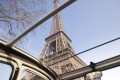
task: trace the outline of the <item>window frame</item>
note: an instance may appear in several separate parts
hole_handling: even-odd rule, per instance
[[[9,78],[9,80],[12,80],[13,79],[13,75],[14,75],[16,68],[16,64],[17,66],[16,62],[15,62],[7,57],[6,58],[6,54],[5,56],[1,51],[0,53],[0,63],[2,64],[9,65],[11,68],[11,72]]]

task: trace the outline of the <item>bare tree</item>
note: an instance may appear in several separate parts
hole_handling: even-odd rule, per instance
[[[43,15],[46,11],[46,1],[44,0],[0,0],[0,28],[2,29],[12,37],[10,38],[13,38],[17,36],[19,34],[24,30],[34,23],[34,21],[38,19],[39,18],[40,18],[39,16]]]

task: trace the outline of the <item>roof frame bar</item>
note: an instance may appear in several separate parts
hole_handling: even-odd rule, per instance
[[[50,13],[44,17],[39,21],[31,27],[26,30],[20,35],[12,41],[6,45],[10,47],[18,41],[23,37],[33,30],[34,29],[36,28],[44,22],[50,18],[54,15],[68,6],[74,2],[78,0],[68,0],[68,1],[61,5],[61,6],[54,10]]]
[[[95,69],[98,71],[103,71],[113,68],[120,66],[120,55],[116,55],[118,56],[115,56],[111,58],[105,60],[95,63]],[[77,78],[82,77],[91,72],[93,72],[93,69],[89,66],[91,65],[84,67],[70,72],[59,75],[58,76],[58,80],[66,80],[73,79]]]

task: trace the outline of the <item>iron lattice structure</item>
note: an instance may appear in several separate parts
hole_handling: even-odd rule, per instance
[[[73,57],[61,62],[58,61],[60,61],[69,57],[75,54],[75,52],[72,46],[71,47],[71,42],[70,38],[66,35],[64,28],[63,21],[62,23],[62,18],[60,14],[61,13],[58,13],[53,16],[53,20],[51,29],[49,37],[48,37],[45,39],[46,43],[42,53],[42,57],[39,59],[41,60],[46,64],[58,74],[66,73],[67,72],[80,68],[86,66],[86,64],[77,56]],[[59,8],[59,2],[58,0],[54,0],[54,8],[55,10],[58,6]],[[55,63],[58,62],[59,62],[60,63]]]

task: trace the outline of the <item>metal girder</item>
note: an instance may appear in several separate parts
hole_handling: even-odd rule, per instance
[[[92,72],[92,68],[90,66],[86,66],[86,67],[81,68],[67,73],[59,75],[58,78],[58,80],[68,80],[71,79],[69,80],[74,79],[80,77],[82,77],[86,75],[88,73]],[[113,57],[97,63],[95,63],[95,69],[99,71],[103,71],[109,69],[119,66],[120,66],[120,55]]]
[[[8,44],[8,46],[11,46],[23,37],[27,34],[34,29],[47,20],[57,13],[65,8],[69,5],[76,1],[77,0],[69,0],[62,5],[50,13],[44,17],[39,21],[31,27],[23,32],[22,34],[18,36],[18,37]]]

